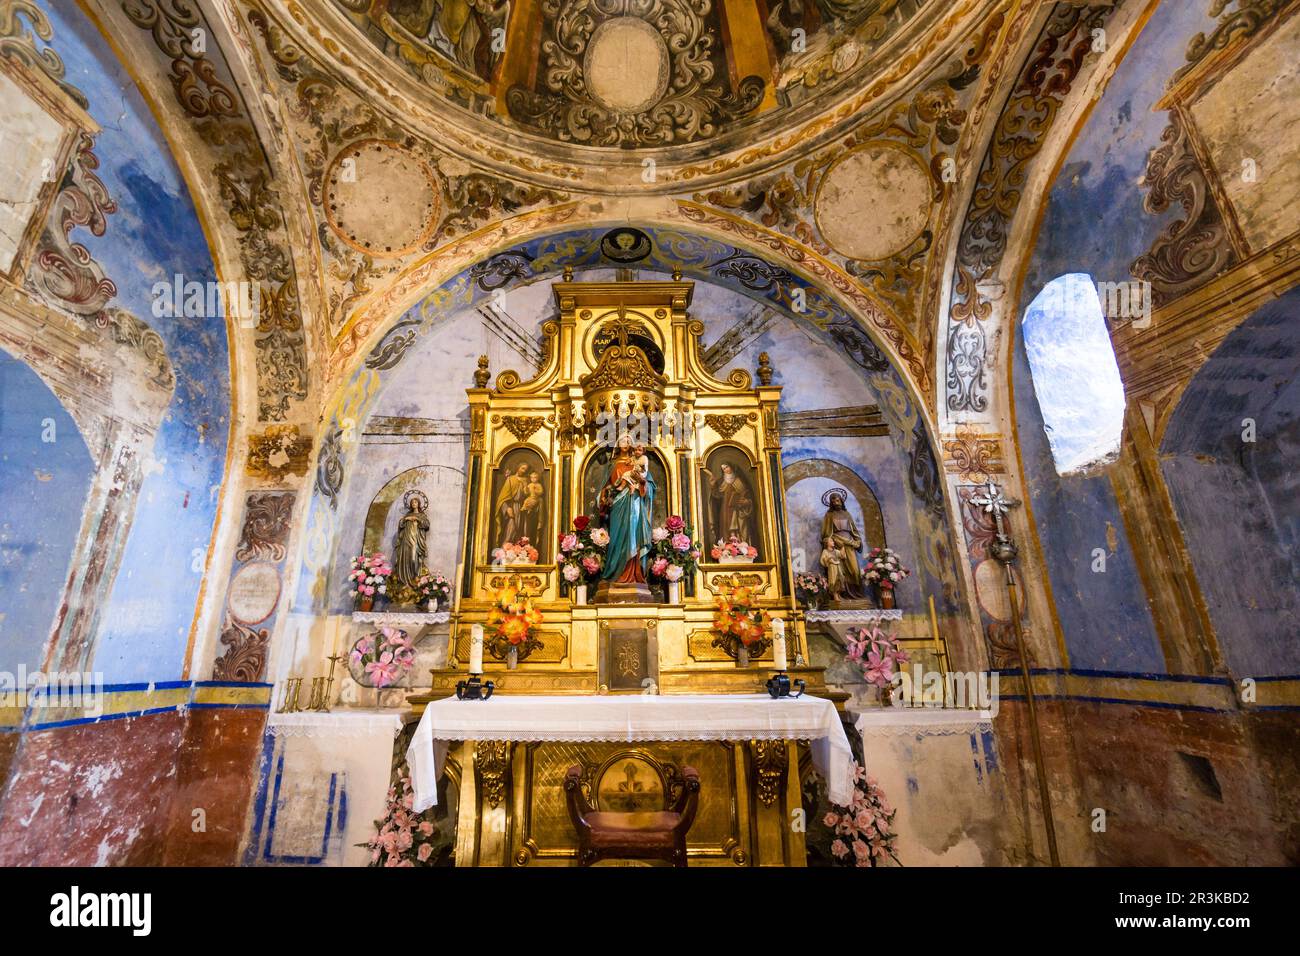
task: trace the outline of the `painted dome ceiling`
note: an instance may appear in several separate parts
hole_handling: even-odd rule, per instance
[[[797,126],[800,121],[840,103],[903,59],[903,55],[956,19],[940,0],[329,0],[344,19],[330,35],[359,62],[375,63],[374,50],[382,53],[386,79],[439,97],[438,110],[446,116],[448,103],[462,116],[477,117],[513,133],[504,141],[521,148],[528,140],[607,150],[659,150],[707,143],[712,154]]]

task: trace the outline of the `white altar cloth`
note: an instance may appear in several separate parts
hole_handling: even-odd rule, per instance
[[[774,700],[767,695],[636,695],[558,696],[502,696],[483,701],[460,701],[452,697],[427,705],[407,752],[415,798],[414,811],[419,812],[437,803],[436,784],[441,775],[448,742],[469,740],[542,741],[570,741],[809,740],[815,766],[827,782],[830,801],[840,805],[850,805],[853,788],[851,769],[852,753],[838,713],[831,701],[810,696]]]

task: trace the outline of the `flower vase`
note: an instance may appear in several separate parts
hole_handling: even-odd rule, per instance
[[[892,707],[894,703],[892,686],[887,685],[878,688],[879,699],[882,707]]]
[[[424,604],[424,610],[429,613],[436,613],[438,609],[438,600],[435,598],[429,598]]]
[[[666,586],[667,588],[667,603],[674,605],[680,603],[680,582],[676,581],[668,581]]]
[[[588,603],[588,584],[576,585],[575,592],[575,605],[583,606]]]
[[[516,670],[518,667],[518,650],[517,646],[512,645],[507,652],[506,663],[508,670]]]
[[[362,595],[357,597],[356,609],[362,612],[369,612],[373,610],[374,604],[374,595]]]
[[[894,589],[881,587],[879,590],[879,605],[881,609],[889,610],[895,608],[895,598]]]
[[[749,665],[749,653],[748,646],[742,641],[737,640],[736,649],[736,666],[739,668],[747,668]]]

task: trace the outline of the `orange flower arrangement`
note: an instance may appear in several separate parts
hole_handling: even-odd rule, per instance
[[[513,582],[500,590],[494,595],[495,604],[488,612],[487,624],[496,628],[491,641],[512,645],[517,647],[530,642],[534,628],[539,627],[543,621],[543,614],[533,606],[531,594]]]
[[[717,596],[713,626],[715,631],[722,637],[736,640],[748,647],[763,638],[770,625],[770,616],[767,611],[755,606],[754,590],[736,583],[724,585],[721,593]]]

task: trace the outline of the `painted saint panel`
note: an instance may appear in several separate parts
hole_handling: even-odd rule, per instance
[[[769,560],[771,556],[765,553],[760,527],[760,511],[758,495],[758,476],[747,455],[737,446],[723,445],[710,452],[701,468],[699,493],[703,522],[704,542],[707,546],[734,536],[758,549],[758,561]]]
[[[551,498],[551,474],[540,452],[528,447],[517,447],[507,452],[493,471],[491,501],[492,505],[485,559],[491,561],[492,551],[507,544],[516,544],[526,539],[539,553],[538,564],[547,564],[550,560],[552,535],[550,530],[553,505]]]

